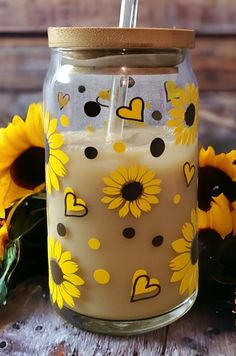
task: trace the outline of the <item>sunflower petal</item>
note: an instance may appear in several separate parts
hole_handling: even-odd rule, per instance
[[[151,195],[160,193],[161,191],[161,190],[160,186],[148,186],[150,187],[145,187],[144,192],[146,194],[151,194]]]
[[[118,188],[120,188],[120,184],[114,181],[109,177],[103,177],[102,179],[104,183],[108,186]]]
[[[55,119],[51,119],[48,123],[47,136],[48,139],[54,132],[55,134],[55,132],[57,128],[57,119],[53,118]]]
[[[117,183],[120,185],[122,185],[126,182],[124,177],[117,171],[113,171],[111,174],[112,179]]]
[[[128,170],[128,174],[129,180],[134,181],[136,180],[138,172],[138,169],[136,165],[131,165]]]
[[[61,161],[56,158],[56,157],[51,154],[50,153],[49,160],[49,164],[52,168],[56,175],[61,176],[59,177],[64,177],[66,173],[66,170],[64,166],[61,162]]]
[[[68,274],[72,274],[78,271],[78,266],[75,262],[71,261],[66,261],[63,263],[64,264],[60,266],[62,270],[63,274],[68,275]]]
[[[184,294],[188,289],[190,285],[190,280],[192,276],[193,271],[193,267],[194,266],[190,265],[188,270],[186,272],[180,284],[179,290],[180,294]]]
[[[190,243],[184,239],[182,238],[177,240],[176,240],[172,243],[172,247],[177,253],[181,253],[190,252],[191,247],[191,243]]]
[[[72,284],[67,281],[64,281],[63,284],[63,286],[70,296],[75,297],[79,298],[78,297],[80,296],[80,292],[77,287],[76,287]]]
[[[135,218],[140,218],[141,214],[141,211],[137,205],[135,201],[134,203],[133,200],[130,204],[130,211]]]
[[[149,182],[155,177],[156,173],[156,172],[152,170],[148,170],[142,177],[140,180],[140,182],[144,184]]]
[[[73,308],[75,305],[74,301],[72,297],[70,295],[65,289],[63,286],[63,283],[61,286],[60,292],[61,290],[61,294],[64,300],[69,306]]]
[[[118,198],[113,199],[113,201],[109,204],[108,209],[115,209],[121,205],[124,201],[121,197],[116,197]]]
[[[64,279],[72,283],[77,286],[84,285],[85,283],[83,279],[77,275],[75,274],[67,274],[69,275],[64,275]]]
[[[103,189],[103,193],[110,195],[118,195],[120,194],[120,190],[114,187],[104,187]]]
[[[177,256],[173,259],[171,260],[170,265],[171,269],[176,271],[180,270],[186,266],[186,265],[190,263],[190,254],[188,253],[184,253]]]
[[[48,169],[48,173],[50,182],[50,184],[55,190],[59,191],[60,188],[58,179],[51,166],[49,165],[47,165]]]
[[[129,203],[127,200],[123,207],[119,210],[119,216],[121,217],[125,217],[129,212]]]
[[[61,150],[59,149],[55,149],[57,150],[54,150],[50,153],[54,156],[63,164],[66,164],[69,160],[69,159],[68,155]]]
[[[101,203],[102,202],[106,204],[109,204],[112,200],[113,202],[114,197],[109,197],[105,196],[101,199]]]
[[[60,309],[62,309],[63,305],[63,301],[61,293],[60,289],[61,291],[61,287],[58,287],[57,296],[57,301],[56,299],[59,310]]]
[[[53,254],[55,259],[56,259],[58,262],[61,256],[62,248],[60,243],[58,242],[60,241],[56,241],[54,247],[54,254]]]
[[[151,206],[147,200],[140,198],[139,200],[138,198],[137,204],[140,209],[145,212],[147,212],[151,210]]]
[[[66,251],[62,253],[61,256],[60,260],[59,261],[60,266],[62,266],[65,261],[71,260],[71,253],[70,251]]]
[[[50,149],[51,152],[51,149],[57,149],[61,147],[64,142],[64,138],[62,134],[60,133],[56,133],[52,134],[48,139],[48,142]]]
[[[157,204],[159,203],[159,199],[155,196],[153,195],[143,194],[143,199],[145,199],[151,204]]]
[[[192,242],[193,239],[195,234],[194,235],[194,230],[192,224],[190,223],[185,223],[182,228],[182,233],[186,241],[191,242]]]

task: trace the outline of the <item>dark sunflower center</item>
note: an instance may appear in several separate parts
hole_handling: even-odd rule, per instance
[[[53,281],[58,285],[62,283],[63,281],[63,274],[61,269],[57,262],[55,260],[51,260],[50,263],[50,267],[52,275]]]
[[[191,103],[187,108],[185,112],[185,117],[184,119],[187,126],[191,127],[193,125],[195,117],[195,112],[196,112],[194,104]]]
[[[12,164],[10,168],[10,174],[12,179],[17,185],[26,189],[33,189],[37,186],[41,184],[45,181],[45,166],[44,162],[45,152],[44,148],[38,147],[31,147],[25,151],[18,157],[16,159]]]
[[[191,262],[193,266],[198,260],[198,238],[197,234],[196,234],[193,240],[191,248]]]
[[[133,181],[135,182],[131,182],[127,183],[122,187],[121,192],[123,199],[127,200],[128,201],[132,201],[136,200],[142,195],[143,191],[143,187],[141,183],[139,182]]]
[[[49,162],[50,149],[49,144],[47,138],[45,138],[45,161],[47,165]]]

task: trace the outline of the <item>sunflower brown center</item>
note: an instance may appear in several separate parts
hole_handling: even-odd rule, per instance
[[[143,191],[143,187],[141,183],[139,182],[133,181],[135,182],[129,182],[124,185],[121,190],[122,198],[128,201],[132,201],[136,200],[142,195]]]
[[[198,260],[198,238],[197,234],[196,234],[193,240],[191,248],[191,262],[193,266]]]
[[[184,119],[187,126],[191,127],[193,125],[195,117],[195,113],[196,111],[195,107],[193,103],[191,103],[187,108],[185,112],[185,116]]]
[[[54,284],[60,285],[63,281],[63,275],[62,271],[60,267],[56,261],[52,259],[51,261],[50,259],[50,267],[52,275],[53,281],[56,283]]]
[[[49,162],[50,149],[49,144],[47,138],[45,138],[45,161],[47,165]]]
[[[15,160],[12,164],[10,168],[10,174],[12,179],[17,185],[26,189],[33,189],[37,186],[41,184],[45,181],[45,169],[44,160],[45,152],[44,148],[40,147],[31,147],[25,151],[19,156]]]

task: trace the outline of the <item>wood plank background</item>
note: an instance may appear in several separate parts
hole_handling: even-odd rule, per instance
[[[43,81],[49,62],[50,53],[47,47],[47,40],[46,31],[48,26],[116,26],[118,23],[120,0],[50,0],[46,2],[39,0],[20,0],[14,1],[0,0],[0,126],[5,126],[11,117],[16,113],[24,116],[28,104],[33,101],[40,100]],[[138,25],[146,27],[163,27],[194,28],[197,33],[196,47],[192,52],[192,63],[198,79],[201,91],[201,112],[203,119],[209,127],[216,122],[217,132],[220,127],[224,133],[224,126],[231,128],[231,141],[236,141],[234,132],[232,137],[232,128],[236,130],[236,0],[173,0],[167,4],[167,0],[140,0]]]

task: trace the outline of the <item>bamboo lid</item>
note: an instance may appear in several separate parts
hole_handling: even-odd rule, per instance
[[[132,49],[136,48],[143,49],[147,48],[151,49],[184,48],[193,48],[195,41],[195,34],[193,30],[182,29],[156,28],[109,28],[107,27],[103,28],[99,27],[95,28],[79,27],[50,27],[48,30],[49,47],[66,48],[93,49],[115,48],[120,49]]]

